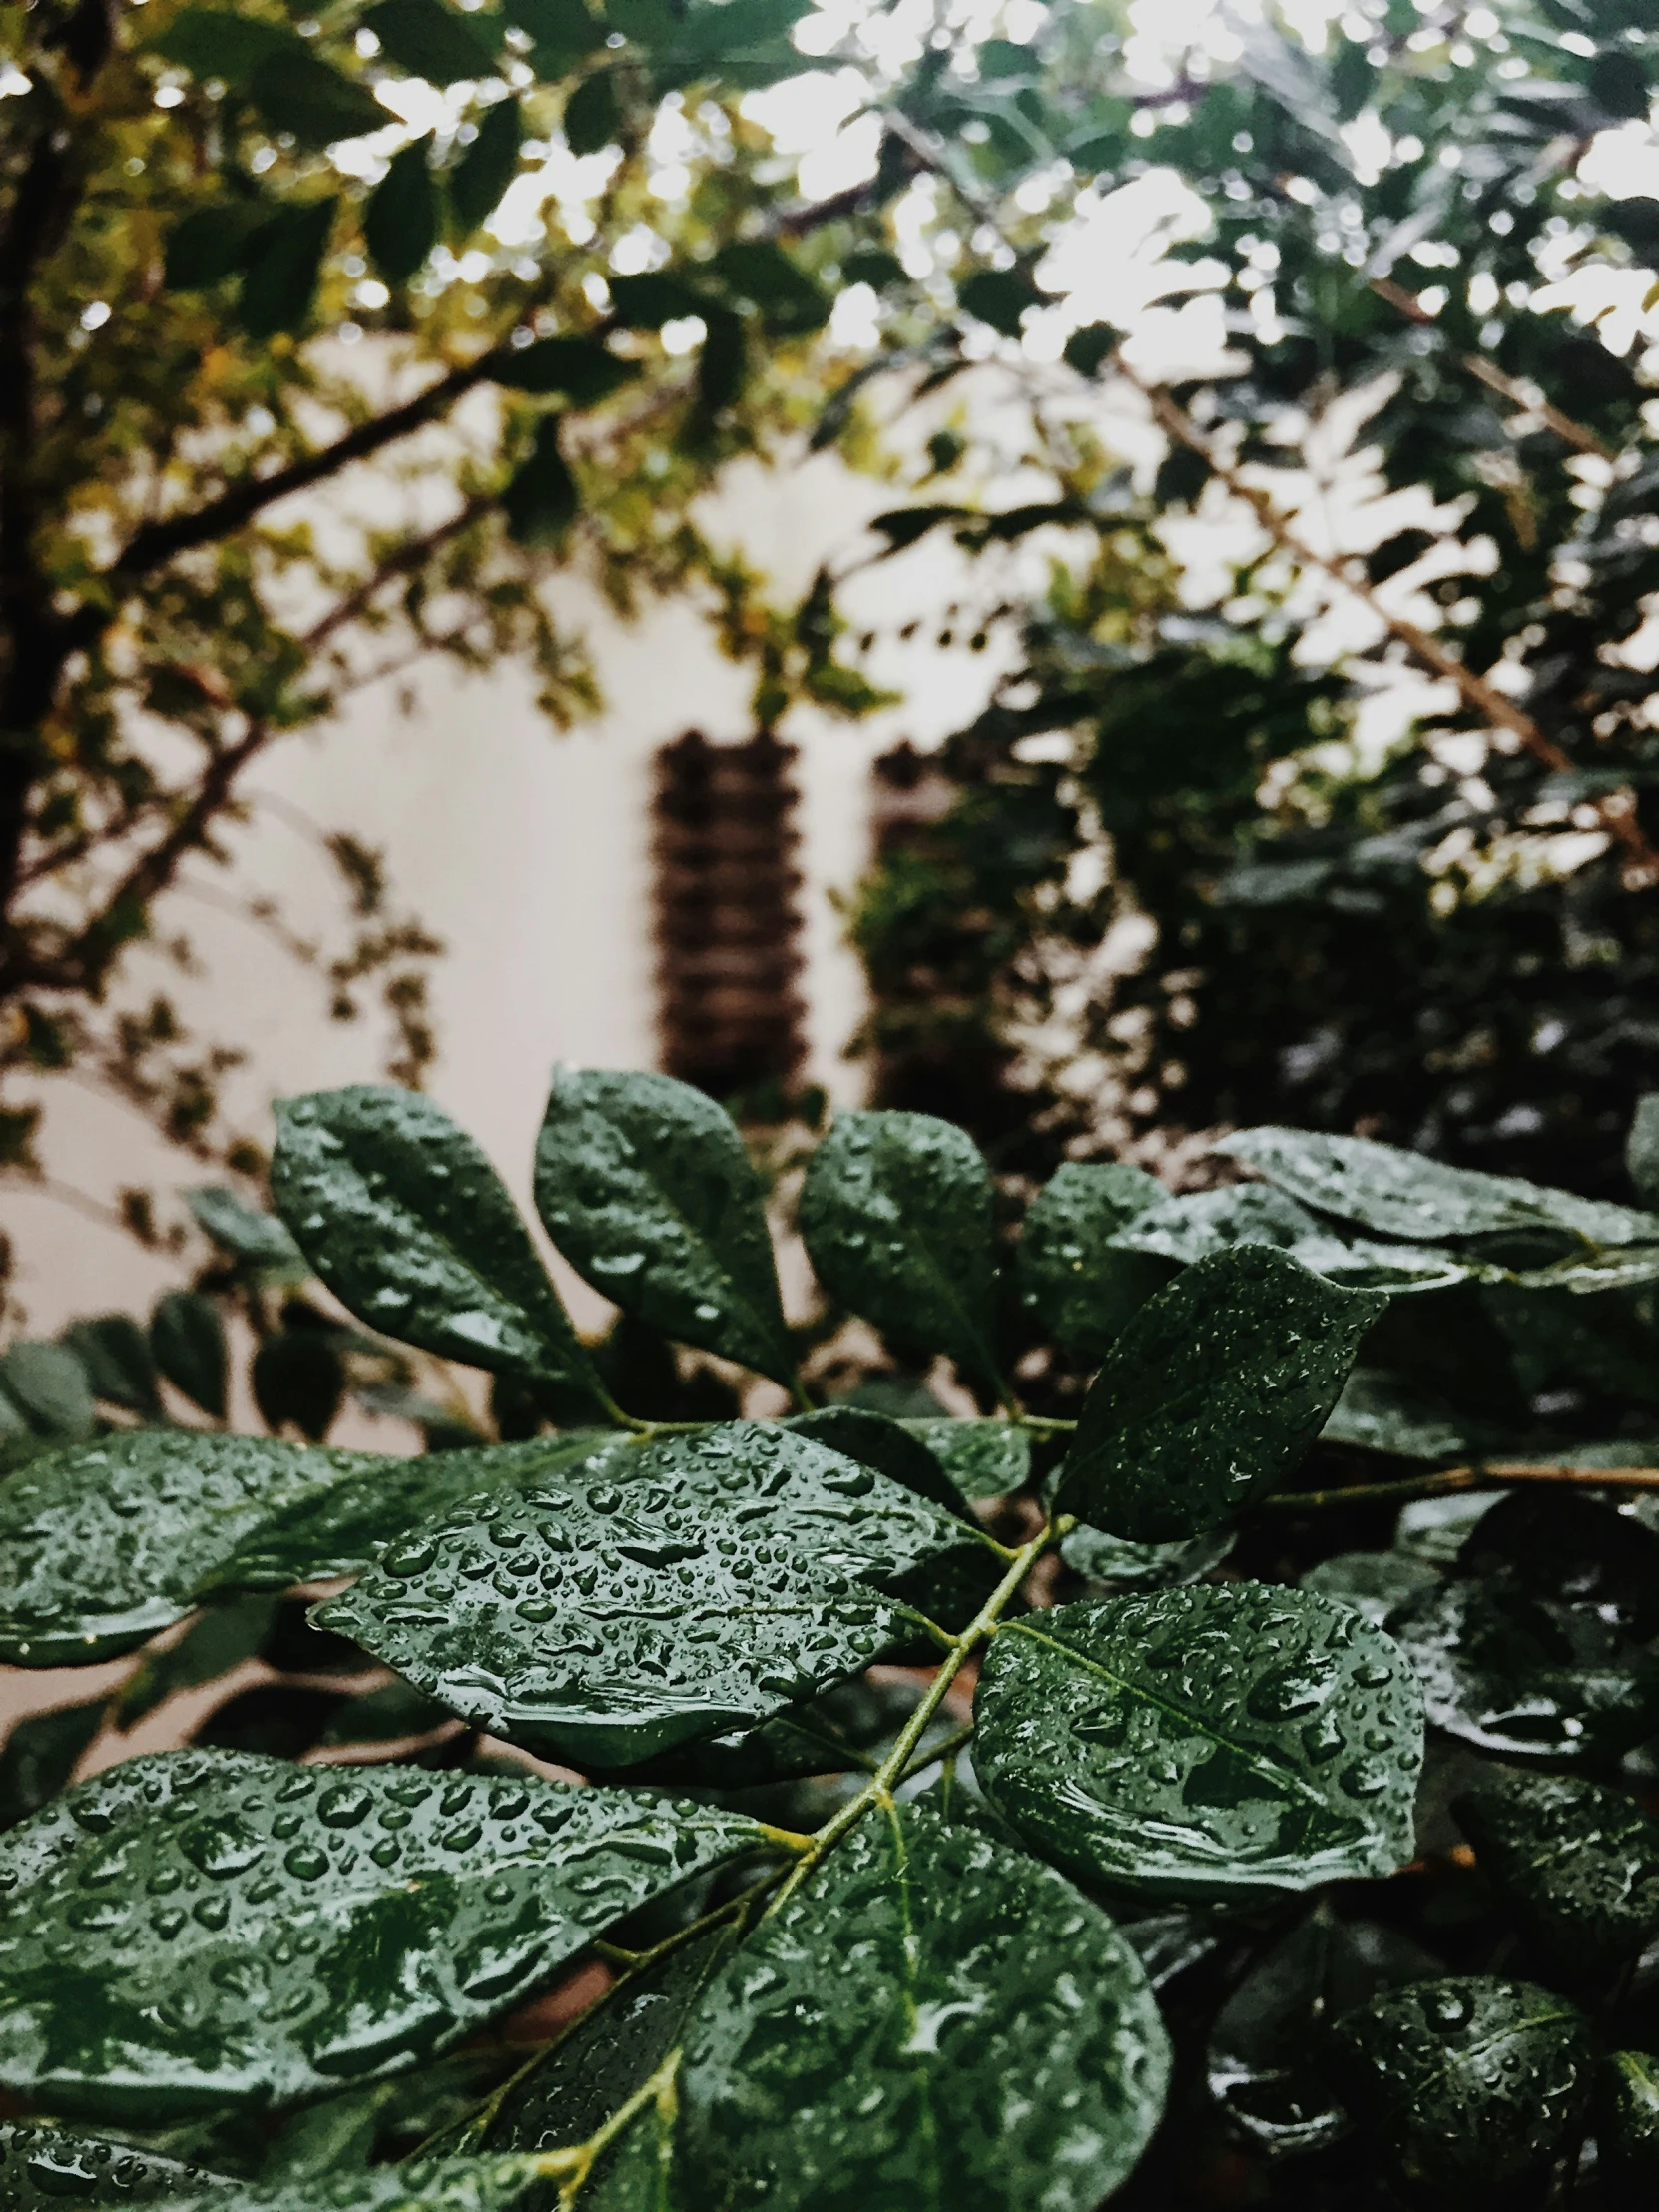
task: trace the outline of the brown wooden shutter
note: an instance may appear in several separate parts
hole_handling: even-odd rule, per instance
[[[694,731],[658,752],[653,810],[661,1063],[665,1070],[723,1099],[772,1079],[790,1084],[806,1056],[798,894],[795,751],[765,732],[743,745],[716,745]]]

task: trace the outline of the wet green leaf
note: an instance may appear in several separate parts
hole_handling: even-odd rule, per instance
[[[1316,1273],[1348,1287],[1399,1293],[1443,1288],[1463,1280],[1470,1270],[1447,1253],[1406,1245],[1387,1245],[1341,1234],[1282,1191],[1267,1186],[1248,1184],[1166,1198],[1129,1220],[1112,1238],[1121,1253],[1157,1256],[1187,1264],[1245,1244],[1275,1247]]]
[[[791,1418],[787,1425],[793,1430],[871,1468],[960,1518],[968,1518],[964,1494],[930,1444],[904,1424],[876,1411],[850,1405],[835,1405],[810,1414]]]
[[[897,1349],[948,1355],[975,1382],[997,1386],[993,1350],[993,1192],[988,1169],[966,1133],[927,1114],[883,1111],[839,1114],[809,1164],[800,1202],[800,1227],[814,1268],[831,1297],[875,1324]]]
[[[403,1538],[355,1588],[318,1609],[318,1622],[354,1638],[408,1680],[489,1731],[581,1768],[629,1766],[681,1744],[751,1726],[872,1662],[905,1634],[892,1595],[962,1613],[995,1578],[999,1554],[951,1515],[866,1468],[779,1427],[737,1422],[691,1438],[624,1446],[584,1470],[534,1483],[512,1497],[471,1503]]]
[[[282,1272],[306,1272],[303,1259],[286,1228],[276,1216],[244,1202],[233,1190],[223,1186],[202,1186],[185,1191],[186,1202],[199,1227],[225,1251],[260,1268]]]
[[[555,1244],[583,1277],[623,1309],[674,1340],[709,1351],[789,1385],[797,1367],[782,1310],[762,1187],[731,1117],[705,1094],[664,1074],[558,1071],[536,1148],[536,1206]]]
[[[465,150],[449,177],[449,202],[463,235],[472,233],[493,213],[518,171],[523,130],[521,105],[517,98],[507,98],[488,108],[478,128],[478,135]]]
[[[1344,1923],[1322,1906],[1257,1963],[1221,2006],[1211,2030],[1207,2055],[1208,2087],[1236,2130],[1276,2158],[1320,2151],[1347,2131],[1349,2119],[1329,2086],[1326,2043],[1331,2028],[1342,2015],[1385,1989],[1440,1974],[1438,1961],[1390,1930],[1366,1922]]]
[[[1388,1629],[1418,1673],[1430,1722],[1467,1742],[1501,1755],[1596,1761],[1621,1755],[1659,1727],[1659,1661],[1591,1614],[1498,1586],[1452,1582],[1426,1592],[1391,1612]]]
[[[1510,1493],[1497,1489],[1461,1492],[1415,1500],[1402,1507],[1395,1526],[1394,1545],[1400,1553],[1438,1567],[1454,1565],[1468,1536],[1481,1519]]]
[[[551,2189],[532,2159],[503,2155],[494,2157],[416,2158],[397,2165],[379,2165],[353,2171],[296,2175],[216,2192],[211,2200],[215,2212],[514,2212],[514,2207],[546,2205]]]
[[[317,1770],[234,1753],[183,1752],[142,1757],[86,1783],[0,1841],[0,1888],[8,1901],[0,1940],[0,2080],[70,2111],[146,2121],[238,2103],[265,2107],[409,2069],[516,2004],[628,1911],[760,1842],[754,1823],[716,1810],[513,1776],[429,1775],[414,1769]]]
[[[600,1402],[589,1364],[509,1195],[479,1147],[427,1097],[388,1086],[361,1086],[279,1102],[272,1182],[276,1204],[325,1284],[365,1323],[427,1351],[477,1367],[588,1387]]]
[[[291,1426],[312,1442],[321,1442],[335,1419],[345,1390],[345,1368],[339,1349],[324,1335],[310,1328],[280,1329],[259,1343],[251,1368],[251,1384],[262,1421],[276,1433]]]
[[[349,1700],[331,1715],[317,1740],[320,1748],[335,1748],[350,1745],[386,1743],[430,1733],[451,1718],[443,1708],[402,1682],[394,1681]]]
[[[1322,1440],[1393,1455],[1431,1461],[1452,1457],[1470,1448],[1468,1430],[1445,1408],[1414,1392],[1398,1378],[1379,1370],[1354,1369],[1322,1432]]]
[[[949,1480],[964,1499],[973,1502],[1009,1495],[1025,1487],[1031,1477],[1031,1431],[1006,1420],[903,1417],[900,1424],[926,1445],[944,1468]]]
[[[1163,1544],[1135,1544],[1086,1526],[1074,1529],[1062,1542],[1061,1553],[1068,1567],[1094,1581],[1127,1589],[1163,1588],[1200,1580],[1229,1555],[1236,1540],[1234,1531],[1224,1529],[1182,1542]]]
[[[682,2177],[693,2207],[762,2206],[770,2212],[832,2212],[861,2207],[928,2212],[971,2205],[980,2212],[1090,2212],[1135,2166],[1163,2107],[1169,2061],[1164,2031],[1138,1959],[1106,1917],[1054,1872],[967,1828],[951,1827],[918,1806],[877,1811],[837,1846],[817,1880],[801,1889],[731,1956],[695,2010],[681,2079]]]
[[[1659,1199],[1659,1093],[1647,1093],[1638,1099],[1625,1147],[1625,1165],[1633,1188],[1645,1208],[1652,1208]]]
[[[301,146],[319,150],[346,139],[375,132],[385,126],[389,114],[366,87],[342,73],[298,41],[276,48],[254,68],[248,86],[255,106],[271,131],[291,133]]]
[[[564,396],[580,407],[597,404],[641,375],[640,363],[619,358],[597,341],[568,336],[553,336],[496,356],[497,365],[492,370],[493,380],[502,386],[540,396]]]
[[[1301,1577],[1301,1588],[1351,1607],[1377,1627],[1384,1627],[1391,1612],[1422,1594],[1440,1587],[1440,1573],[1430,1562],[1400,1551],[1343,1553],[1318,1563]]]
[[[1496,1766],[1484,1766],[1475,1782],[1453,1801],[1453,1814],[1476,1852],[1480,1868],[1556,1970],[1574,1976],[1608,1967],[1640,1950],[1659,1927],[1659,1830],[1628,1798],[1611,1789],[1570,1777],[1521,1772]]]
[[[59,2212],[65,2198],[95,2207],[172,2198],[194,2198],[231,2187],[222,2176],[129,2146],[65,2130],[49,2123],[0,2125],[0,2200],[10,2212]]]
[[[157,1372],[147,1333],[131,1316],[116,1313],[74,1322],[63,1333],[62,1341],[81,1363],[94,1398],[154,1420],[162,1417],[157,1385]]]
[[[1659,1534],[1632,1514],[1622,1513],[1586,1494],[1534,1486],[1510,1491],[1478,1519],[1465,1538],[1458,1556],[1461,1571],[1483,1582],[1566,1603],[1644,1643],[1659,1629]]]
[[[385,174],[370,196],[363,213],[363,231],[369,257],[378,273],[393,283],[403,282],[419,271],[436,245],[440,229],[438,193],[429,162],[431,142],[429,137],[400,149],[392,158]]]
[[[921,1683],[912,1676],[877,1681],[865,1676],[844,1681],[750,1731],[705,1739],[630,1770],[620,1780],[679,1788],[741,1789],[874,1768],[913,1713],[921,1694]],[[955,1731],[955,1717],[946,1709],[930,1723],[917,1747],[917,1764],[938,1741]]]
[[[995,1636],[976,1691],[975,1769],[993,1805],[1034,1848],[1088,1880],[1143,1893],[1204,1898],[1391,1873],[1413,1855],[1412,1801],[1423,1748],[1421,1702],[1409,1669],[1388,1639],[1350,1610],[1305,1593],[1250,1583],[1165,1590],[1151,1596],[1072,1604],[1010,1623]]]
[[[1408,2183],[1439,2201],[1464,2206],[1491,2203],[1518,2183],[1541,2174],[1572,2140],[1590,2097],[1594,2056],[1585,2021],[1572,2005],[1534,1985],[1479,1976],[1424,1981],[1380,1997],[1347,2017],[1334,2033],[1343,2099],[1371,2137],[1380,2142]]]
[[[1659,1216],[1484,1172],[1451,1167],[1422,1155],[1366,1139],[1268,1127],[1239,1132],[1220,1140],[1214,1149],[1244,1161],[1311,1207],[1392,1237],[1435,1240],[1509,1231],[1555,1229],[1600,1245],[1644,1244],[1659,1241]]]
[[[439,87],[463,80],[479,81],[497,73],[496,57],[465,18],[438,0],[377,0],[361,17],[362,25],[377,38],[388,60]]]
[[[1648,2212],[1659,2186],[1659,2058],[1645,2052],[1619,2051],[1604,2059],[1598,2076],[1596,2130],[1599,2155],[1598,2176],[1611,2212]]]
[[[1059,1507],[1112,1533],[1143,1543],[1182,1540],[1219,1525],[1292,1472],[1328,1418],[1363,1338],[1385,1302],[1375,1294],[1340,1289],[1266,1247],[1246,1246],[1200,1261],[1140,1309],[1113,1345],[1088,1394],[1060,1480]]]
[[[75,1766],[103,1727],[107,1713],[102,1697],[88,1703],[27,1715],[13,1724],[0,1751],[0,1830],[8,1829],[40,1809],[65,1787]]]
[[[1131,1165],[1066,1163],[1038,1195],[1025,1216],[1018,1253],[1019,1282],[1024,1300],[1056,1343],[1086,1365],[1097,1365],[1133,1314],[1167,1280],[1168,1268],[1144,1256],[1113,1250],[1110,1238],[1164,1197],[1162,1187],[1144,1171]]]
[[[96,1412],[87,1368],[69,1345],[26,1339],[14,1343],[0,1358],[0,1392],[17,1409],[33,1433],[57,1442],[72,1443],[92,1434]]]
[[[217,1304],[200,1293],[179,1291],[162,1295],[151,1315],[149,1341],[158,1372],[194,1404],[214,1418],[224,1420],[228,1408],[229,1351],[224,1324]]]

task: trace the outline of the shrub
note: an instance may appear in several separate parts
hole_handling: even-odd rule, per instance
[[[0,2198],[210,2196],[221,2206],[899,2207],[1215,2203],[1532,2203],[1572,2180],[1607,2206],[1650,2202],[1659,2143],[1659,2023],[1643,1950],[1659,1928],[1659,1835],[1642,1811],[1659,1708],[1651,1414],[1659,1214],[1438,1165],[1371,1142],[1261,1128],[1224,1147],[1262,1179],[1173,1200],[1135,1169],[1071,1164],[1038,1196],[1010,1257],[991,1175],[962,1131],[915,1113],[843,1113],[806,1165],[798,1225],[832,1312],[860,1315],[915,1370],[946,1360],[973,1414],[812,1403],[778,1286],[762,1184],[727,1116],[661,1075],[560,1074],[536,1151],[536,1204],[563,1257],[639,1326],[748,1372],[794,1409],[769,1419],[650,1420],[615,1399],[483,1154],[424,1096],[365,1086],[283,1106],[272,1186],[291,1239],[353,1316],[424,1354],[481,1367],[563,1417],[556,1431],[402,1459],[216,1431],[121,1425],[28,1461],[0,1484],[0,1656],[21,1667],[87,1666],[214,1623],[220,1665],[298,1587],[339,1583],[311,1607],[312,1649],[371,1685],[277,1757],[219,1736],[123,1762],[54,1796],[0,1839],[0,2077],[24,2115],[0,2132]],[[609,1970],[606,1991],[529,2057],[487,2030],[587,1961]],[[1630,1157],[1651,1196],[1654,1122],[1643,1109]]]

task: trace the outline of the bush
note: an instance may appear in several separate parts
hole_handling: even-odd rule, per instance
[[[313,1095],[282,1108],[272,1188],[294,1244],[355,1317],[425,1355],[486,1368],[559,1429],[405,1459],[102,1416],[100,1434],[32,1458],[0,1483],[0,1656],[23,1668],[94,1664],[152,1644],[110,1717],[166,1688],[287,1641],[313,1685],[49,1796],[104,1719],[96,1703],[29,1724],[8,1746],[6,1787],[41,1804],[0,1839],[0,2077],[23,2115],[0,2131],[0,2202],[169,2195],[294,2207],[790,2207],[1293,2205],[1651,2203],[1659,2131],[1659,2014],[1644,1949],[1659,1929],[1659,1835],[1642,1811],[1659,1717],[1659,1446],[1651,1445],[1659,1214],[1440,1165],[1367,1141],[1259,1128],[1224,1147],[1261,1178],[1175,1200],[1133,1168],[1068,1165],[1010,1240],[986,1165],[961,1130],[916,1113],[844,1113],[807,1163],[798,1223],[831,1312],[871,1322],[915,1379],[904,1416],[849,1399],[815,1407],[778,1289],[762,1183],[724,1112],[665,1076],[560,1075],[537,1148],[536,1203],[563,1256],[637,1327],[746,1371],[798,1408],[769,1419],[646,1419],[580,1341],[506,1192],[473,1143],[421,1095],[376,1087]],[[594,1962],[609,1986],[544,2048],[483,2032]],[[1652,1197],[1659,1118],[1642,1112],[1630,1148],[1639,1195]],[[918,1380],[942,1360],[977,1412],[949,1415]],[[301,1626],[282,1594],[332,1581]]]

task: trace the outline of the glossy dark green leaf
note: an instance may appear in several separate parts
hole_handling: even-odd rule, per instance
[[[915,1710],[923,1688],[916,1677],[852,1678],[749,1731],[705,1739],[630,1770],[619,1780],[678,1788],[744,1789],[874,1768]],[[943,1710],[926,1728],[917,1746],[917,1766],[937,1743],[955,1731],[956,1720]]]
[[[1064,1537],[1060,1552],[1067,1566],[1092,1580],[1127,1590],[1178,1586],[1201,1579],[1229,1555],[1236,1539],[1233,1530],[1219,1530],[1179,1543],[1138,1545],[1083,1525]]]
[[[669,321],[702,314],[708,304],[702,295],[682,278],[668,272],[650,271],[611,276],[609,280],[614,315],[620,327],[656,330]]]
[[[563,396],[579,406],[595,405],[640,376],[641,364],[620,358],[595,340],[556,335],[494,357],[493,380],[506,387],[541,396]]]
[[[978,1382],[993,1385],[993,1191],[985,1161],[964,1131],[929,1115],[880,1110],[840,1114],[809,1163],[800,1201],[800,1227],[814,1268],[831,1297],[875,1324],[896,1348],[945,1354]]]
[[[712,268],[731,293],[758,308],[764,325],[780,334],[806,334],[824,327],[833,303],[815,278],[776,242],[767,240],[729,240],[715,255]]]
[[[216,1303],[196,1292],[170,1292],[159,1299],[150,1319],[150,1345],[156,1368],[186,1398],[216,1419],[224,1419],[228,1406],[229,1351],[223,1319]]]
[[[148,49],[203,82],[217,78],[233,88],[246,84],[260,64],[276,54],[305,50],[295,34],[282,26],[238,9],[187,7],[176,13]]]
[[[1451,2205],[1476,2206],[1498,2201],[1517,2184],[1538,2177],[1573,2140],[1591,2095],[1594,2055],[1585,2020],[1571,2004],[1532,1984],[1479,1977],[1426,1980],[1375,1999],[1340,2023],[1333,2037],[1343,2099],[1372,2140],[1381,2144],[1409,2185]]]
[[[197,1225],[225,1251],[264,1270],[305,1273],[303,1258],[283,1224],[274,1215],[246,1203],[232,1190],[223,1186],[203,1186],[188,1190],[184,1196]]]
[[[523,133],[521,105],[515,97],[490,106],[479,125],[477,138],[467,147],[449,177],[449,203],[464,234],[472,232],[491,215],[517,174]]]
[[[1311,1207],[1388,1236],[1430,1240],[1508,1231],[1556,1229],[1601,1245],[1644,1244],[1659,1240],[1659,1216],[1484,1172],[1450,1167],[1421,1155],[1367,1139],[1261,1127],[1221,1139],[1214,1149],[1244,1161]]]
[[[971,1503],[1009,1495],[1026,1486],[1031,1477],[1031,1431],[1012,1422],[995,1419],[904,1417],[900,1424],[925,1444],[941,1464],[956,1490]]]
[[[516,542],[531,548],[554,549],[562,543],[579,510],[580,495],[576,480],[561,450],[558,417],[545,415],[535,426],[531,447],[503,492],[503,505],[510,533]]]
[[[1342,2015],[1386,1989],[1440,1974],[1440,1964],[1411,1941],[1374,1923],[1342,1921],[1322,1906],[1268,1953],[1234,1989],[1217,2014],[1208,2040],[1207,2071],[1210,2090],[1234,2129],[1276,2158],[1318,2151],[1345,2134],[1350,2123],[1328,2080],[1326,2041],[1331,2028]]]
[[[269,2106],[408,2069],[513,2006],[630,1910],[760,1842],[754,1823],[718,1810],[515,1777],[436,1775],[400,1768],[314,1769],[230,1753],[182,1752],[146,1756],[96,1777],[0,1841],[0,2081],[71,2111],[154,2120],[234,2103]]]
[[[1626,1142],[1625,1163],[1631,1184],[1644,1208],[1652,1208],[1659,1200],[1659,1093],[1648,1093],[1639,1098]]]
[[[1465,1541],[1480,1519],[1510,1493],[1500,1490],[1460,1492],[1414,1500],[1401,1508],[1395,1527],[1394,1546],[1398,1552],[1441,1568],[1455,1565]]]
[[[1085,1401],[1059,1487],[1060,1508],[1136,1543],[1181,1540],[1215,1527],[1292,1473],[1328,1418],[1361,1343],[1385,1302],[1375,1294],[1341,1289],[1267,1247],[1244,1246],[1197,1263],[1140,1309],[1115,1342]]]
[[[1596,2129],[1598,2149],[1598,2179],[1611,2212],[1647,2212],[1659,2190],[1659,2057],[1644,2052],[1618,2051],[1603,2060],[1597,2082]]]
[[[378,39],[385,56],[400,67],[440,87],[464,80],[481,80],[496,74],[496,57],[465,18],[439,0],[378,0],[361,15],[362,25]]]
[[[1515,1771],[1491,1765],[1453,1803],[1454,1816],[1476,1852],[1480,1868],[1555,1969],[1573,1976],[1610,1966],[1640,1950],[1659,1927],[1659,1828],[1619,1792],[1575,1778]]]
[[[966,1827],[952,1827],[918,1806],[872,1812],[828,1858],[821,1874],[761,1925],[719,1972],[693,2014],[680,2083],[683,2182],[694,2208],[764,2205],[772,2212],[854,2212],[855,2207],[927,2212],[972,2206],[975,2212],[1090,2212],[1135,2167],[1162,2109],[1170,2059],[1161,2022],[1139,1961],[1105,1915],[1054,1872]]]
[[[33,1433],[56,1442],[71,1443],[91,1435],[95,1424],[95,1407],[87,1368],[70,1345],[27,1339],[16,1342],[0,1358],[0,1392],[17,1409]]]
[[[276,1433],[294,1427],[311,1442],[322,1441],[338,1412],[344,1394],[345,1373],[340,1351],[320,1333],[306,1329],[281,1329],[261,1341],[250,1369],[253,1391],[262,1420]]]
[[[1161,1286],[1170,1271],[1155,1260],[1111,1249],[1110,1237],[1164,1196],[1161,1186],[1141,1169],[1125,1164],[1066,1163],[1056,1173],[1027,1211],[1021,1234],[1018,1265],[1022,1296],[1048,1334],[1067,1352],[1087,1365],[1097,1365],[1136,1309]]]
[[[1470,1268],[1446,1252],[1419,1245],[1386,1244],[1342,1233],[1286,1193],[1266,1185],[1245,1184],[1161,1199],[1135,1216],[1113,1235],[1113,1246],[1121,1253],[1191,1263],[1242,1245],[1273,1246],[1317,1274],[1348,1287],[1400,1293],[1445,1288],[1465,1279]]]
[[[1423,1750],[1421,1700],[1409,1669],[1388,1639],[1351,1610],[1301,1592],[1250,1583],[1170,1589],[1148,1596],[1068,1605],[1007,1624],[993,1640],[976,1693],[975,1769],[994,1806],[1034,1848],[1088,1880],[1145,1893],[1201,1898],[1390,1874],[1413,1855],[1413,1798]]]
[[[364,85],[345,75],[301,43],[275,48],[253,71],[248,86],[255,106],[271,131],[291,133],[301,146],[319,150],[342,140],[374,132],[384,127],[390,114]]]
[[[365,1323],[425,1350],[488,1370],[585,1385],[592,1371],[514,1205],[480,1148],[427,1097],[390,1086],[360,1086],[277,1103],[278,1139],[272,1166],[273,1194],[284,1220],[328,1287]]]
[[[429,164],[430,139],[425,139],[405,147],[392,157],[386,173],[370,195],[363,212],[363,232],[370,260],[380,275],[394,283],[405,281],[423,266],[438,240],[440,224],[438,192]]]
[[[1500,1755],[1597,1762],[1624,1753],[1659,1727],[1659,1661],[1589,1613],[1497,1586],[1452,1582],[1430,1591],[1392,1611],[1388,1628],[1419,1674],[1429,1721],[1463,1740]]]
[[[72,2132],[50,2123],[0,2125],[0,2202],[11,2212],[59,2212],[65,2199],[97,2207],[172,2198],[194,2198],[224,2191],[232,2185],[222,2176],[130,2146]]]
[[[1589,1610],[1601,1623],[1622,1629],[1636,1641],[1645,1642],[1659,1631],[1659,1531],[1584,1494],[1536,1486],[1511,1491],[1479,1518],[1465,1538],[1459,1553],[1459,1568],[1474,1579]]]
[[[376,1745],[426,1735],[450,1720],[445,1710],[403,1682],[395,1681],[351,1699],[331,1715],[318,1738],[319,1747],[338,1748],[350,1745]]]
[[[1379,1370],[1353,1369],[1322,1433],[1324,1440],[1408,1458],[1434,1460],[1452,1457],[1470,1448],[1469,1430],[1449,1410],[1408,1385],[1402,1379]]]
[[[404,1529],[471,1492],[528,1479],[592,1452],[606,1437],[592,1431],[528,1444],[405,1458],[309,1448],[273,1440],[178,1430],[141,1430],[47,1454],[0,1486],[0,1661],[37,1667],[88,1663],[125,1653],[190,1612],[203,1594],[216,1589],[274,1589],[359,1571]]]
[[[337,211],[338,199],[331,197],[283,209],[250,239],[238,300],[238,319],[248,336],[265,339],[283,331],[296,331],[308,317]]]
[[[143,1327],[129,1315],[114,1313],[77,1321],[64,1330],[61,1342],[78,1359],[94,1398],[151,1419],[162,1418],[157,1373],[149,1339]]]
[[[171,1645],[147,1654],[111,1701],[110,1717],[114,1725],[129,1731],[138,1721],[178,1691],[212,1681],[259,1653],[276,1622],[278,1602],[274,1596],[249,1596],[208,1606]]]
[[[901,1423],[868,1408],[838,1405],[789,1420],[791,1429],[865,1465],[959,1517],[967,1518],[964,1494],[928,1443]]]
[[[206,289],[245,269],[254,239],[278,213],[270,202],[253,199],[235,199],[197,210],[176,223],[167,235],[165,263],[166,283],[174,290]]]
[[[356,1587],[318,1609],[318,1622],[353,1638],[418,1687],[491,1732],[579,1768],[629,1766],[681,1744],[753,1725],[871,1663],[904,1634],[894,1594],[963,1614],[995,1579],[999,1554],[958,1520],[872,1471],[785,1429],[740,1421],[693,1438],[623,1446],[584,1469],[463,1507],[402,1539]]]
[[[209,2200],[216,2212],[516,2212],[516,2208],[545,2206],[551,2191],[532,2159],[510,2155],[490,2157],[416,2158],[400,2164],[288,2176],[217,2189]]]
[[[1300,1586],[1332,1601],[1350,1606],[1378,1627],[1384,1627],[1393,1610],[1440,1586],[1441,1575],[1431,1562],[1400,1551],[1342,1553],[1316,1564],[1303,1575]]]
[[[612,143],[620,130],[623,115],[614,71],[601,68],[582,79],[572,90],[565,104],[562,127],[569,152],[578,157],[599,152]]]
[[[729,1922],[690,1939],[627,1975],[513,2082],[468,2148],[493,2151],[543,2152],[588,2141],[656,2073],[678,2045],[693,2005],[736,1940],[737,1929]]]
[[[24,1716],[13,1725],[0,1750],[0,1830],[11,1828],[46,1804],[66,1786],[77,1763],[102,1728],[106,1717],[104,1700],[100,1698],[88,1703]]]
[[[762,1186],[731,1117],[707,1095],[665,1074],[559,1070],[536,1146],[536,1206],[555,1244],[582,1276],[616,1304],[671,1339],[709,1351],[789,1385],[797,1368],[782,1309]]]

